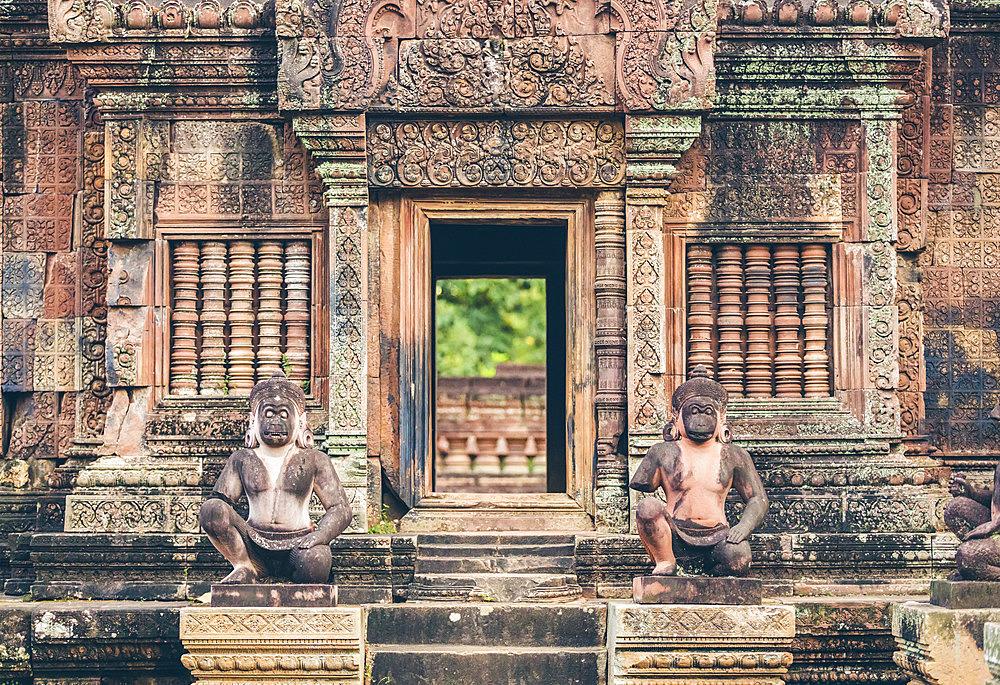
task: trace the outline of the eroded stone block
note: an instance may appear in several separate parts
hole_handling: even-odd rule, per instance
[[[989,621],[1000,621],[1000,608],[988,609],[950,609],[923,602],[906,602],[892,607],[892,632],[898,645],[893,659],[910,679],[911,685],[949,685],[955,683],[978,683],[987,681],[990,676],[984,656],[983,647],[984,625]]]
[[[111,306],[135,306],[151,304],[153,256],[153,241],[137,243],[111,245],[109,252],[109,269],[110,275],[108,280],[107,303]]]
[[[152,360],[154,346],[150,340],[152,331],[152,307],[115,307],[108,312],[107,355],[108,383],[114,387],[147,385],[151,382]]]
[[[302,607],[332,607],[337,605],[337,586],[322,584],[289,583],[281,584],[256,584],[217,584],[212,586],[211,595],[211,606],[216,607],[279,607],[283,608]]]

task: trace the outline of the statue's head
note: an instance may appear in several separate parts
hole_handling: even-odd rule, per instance
[[[305,406],[305,394],[299,386],[289,381],[282,371],[278,369],[271,378],[257,383],[252,390],[249,397],[250,411],[250,420],[245,442],[247,447],[256,448],[262,443],[270,447],[279,448],[294,443],[301,448],[307,448],[313,446],[313,436],[307,420]]]
[[[672,395],[673,420],[664,432],[664,438],[674,440],[685,437],[696,443],[703,443],[713,439],[728,443],[731,439],[729,429],[725,422],[725,411],[729,394],[723,386],[709,377],[705,366],[699,365],[690,373],[690,378],[679,386]]]

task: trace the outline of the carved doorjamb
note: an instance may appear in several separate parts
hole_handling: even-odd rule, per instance
[[[370,392],[379,396],[378,406],[372,405],[368,425],[378,431],[382,459],[390,461],[398,454],[398,493],[408,505],[415,506],[431,493],[429,466],[433,451],[430,408],[432,335],[429,245],[431,222],[513,224],[564,224],[567,228],[567,376],[566,402],[567,426],[567,493],[585,512],[594,513],[594,449],[596,437],[596,399],[598,384],[594,326],[587,323],[596,321],[594,201],[589,197],[572,200],[519,198],[487,200],[467,196],[426,199],[386,193],[377,195],[373,204],[374,229],[379,231],[379,306],[370,308],[369,323],[379,329],[383,356],[377,376],[370,379]],[[393,465],[388,463],[387,474],[392,478]]]

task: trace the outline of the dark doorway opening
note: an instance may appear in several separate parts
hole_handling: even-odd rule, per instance
[[[435,492],[566,492],[566,226],[501,226],[431,225],[431,276],[434,287],[435,361],[432,415],[435,419],[433,471]],[[496,311],[482,312],[498,320],[508,317],[521,322],[519,347],[532,342],[532,323],[523,323],[524,317],[539,317],[540,297],[544,300],[544,363],[538,364],[538,354],[532,355],[533,364],[519,364],[514,349],[496,349],[491,354],[497,364],[466,371],[462,377],[440,375],[438,368],[444,345],[455,355],[454,332],[439,320],[438,307],[452,306],[440,297],[458,292],[466,294],[464,307],[485,306]],[[485,334],[486,325],[462,327],[465,336]],[[544,422],[544,439],[532,435],[531,423]],[[474,346],[481,348],[492,343],[477,339]],[[468,423],[459,427],[463,410]],[[489,430],[477,436],[485,424],[491,424]],[[490,293],[507,293],[506,297],[493,297]],[[539,403],[545,415],[540,420]]]

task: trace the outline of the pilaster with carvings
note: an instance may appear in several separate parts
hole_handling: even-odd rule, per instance
[[[655,115],[626,115],[627,184],[626,211],[628,370],[628,401],[629,455],[641,455],[653,443],[660,440],[665,425],[670,419],[669,395],[684,378],[685,346],[667,342],[684,330],[683,315],[685,306],[683,290],[675,285],[684,283],[683,256],[677,262],[680,242],[664,230],[664,213],[671,201],[670,183],[682,175],[681,158],[701,134],[702,118],[697,112],[687,111],[683,113]]]
[[[627,430],[626,350],[627,342],[625,307],[626,296],[625,229],[625,204],[622,191],[599,192],[595,202],[595,233],[596,267],[595,290],[597,306],[595,349],[598,376],[596,401],[597,417],[597,465],[595,497],[598,529],[610,532],[627,532],[629,507],[627,461],[621,441]]]
[[[329,417],[325,447],[334,459],[353,504],[356,525],[366,530],[368,520],[377,520],[381,510],[381,493],[377,486],[369,488],[367,456],[368,366],[368,189],[365,152],[366,123],[364,114],[339,114],[335,115],[302,115],[293,120],[294,132],[310,153],[325,187],[325,199],[329,214],[329,319],[321,323],[329,328]]]

